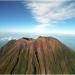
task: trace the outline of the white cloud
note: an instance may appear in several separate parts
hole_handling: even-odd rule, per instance
[[[33,17],[36,21],[38,23],[38,27],[37,25],[34,30],[37,31],[44,31],[46,28],[47,27],[51,24],[49,23],[52,23],[65,20],[71,18],[75,16],[75,1],[73,0],[28,0],[27,3],[28,8],[31,10]],[[38,30],[39,29],[41,30]]]
[[[45,31],[44,31],[48,25],[49,24],[44,24],[42,25],[38,25],[33,28],[33,32],[37,33],[37,32],[41,34],[41,33],[45,33]]]
[[[4,41],[7,40],[9,40],[7,41],[14,39],[11,37],[3,37],[5,38],[0,38],[0,40]]]

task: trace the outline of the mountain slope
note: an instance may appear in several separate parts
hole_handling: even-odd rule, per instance
[[[9,41],[6,45],[1,48],[0,53],[0,74],[71,74],[69,73],[74,74],[75,72],[75,52],[70,49],[63,44],[58,40],[54,38],[50,37],[42,37],[40,36],[39,38],[35,39],[28,38],[24,38],[17,40],[13,40]]]

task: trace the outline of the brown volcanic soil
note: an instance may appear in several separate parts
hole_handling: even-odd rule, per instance
[[[0,74],[71,74],[69,73],[74,74],[75,72],[75,52],[70,49],[63,44],[58,40],[54,38],[50,37],[41,37],[40,35],[40,37],[34,40],[35,39],[28,38],[24,38],[17,40],[12,40],[10,41],[4,46],[0,49]]]

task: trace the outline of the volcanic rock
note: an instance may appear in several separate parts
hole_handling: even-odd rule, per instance
[[[75,52],[69,48],[65,45],[55,38],[51,37],[44,37],[40,36],[40,37],[36,39],[22,37],[24,38],[17,40],[12,40],[10,41],[0,49],[0,74],[74,74],[75,72]]]

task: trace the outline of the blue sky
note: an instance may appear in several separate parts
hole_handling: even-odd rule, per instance
[[[24,0],[26,1],[0,1],[0,32],[19,32],[34,33],[40,33],[38,34],[42,33],[40,34],[44,33],[42,34],[51,33],[55,33],[70,34],[75,34],[75,1],[73,0],[26,0],[28,1]]]

